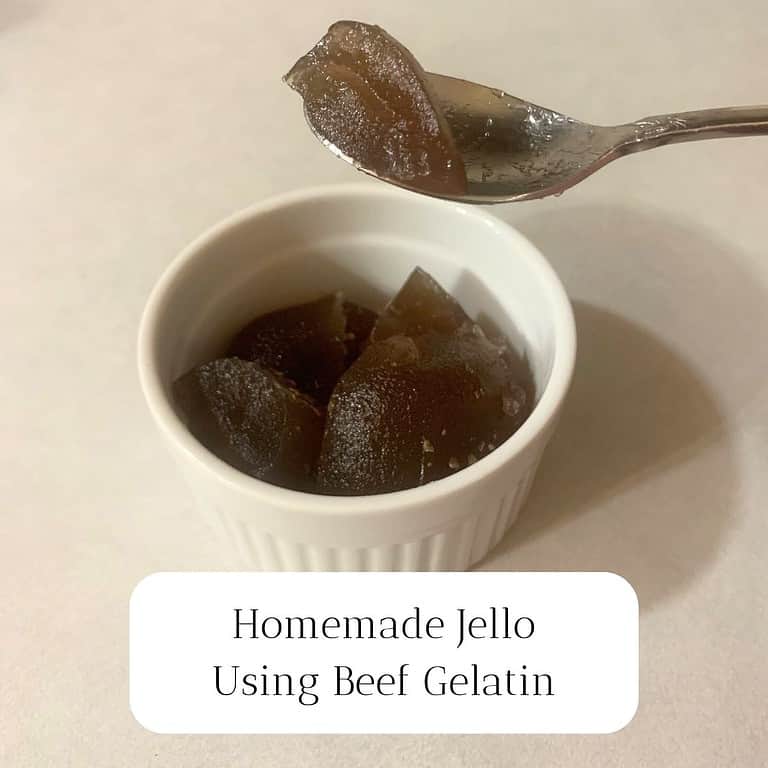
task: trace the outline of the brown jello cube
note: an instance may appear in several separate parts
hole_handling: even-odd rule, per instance
[[[216,455],[247,474],[271,483],[299,490],[311,490],[323,430],[323,415],[320,408],[259,364],[237,358],[226,358],[206,363],[187,373],[174,383],[174,395],[180,410],[191,432]]]
[[[432,93],[426,73],[408,50],[379,27],[352,21],[339,21],[331,26],[326,35],[304,56],[299,60],[285,77],[286,82],[303,96],[306,119],[318,137],[362,169],[381,177],[429,192],[460,195],[466,190],[466,175],[461,157],[456,149],[450,129]]]
[[[279,310],[258,317],[242,329],[233,340],[227,354],[258,363],[277,372],[294,383],[297,389],[322,403],[327,401],[336,382],[346,368],[347,348],[345,341],[347,330],[347,320],[341,294],[332,294],[315,301]]]
[[[367,342],[378,317],[377,313],[353,302],[345,301],[342,306],[346,317],[346,327],[345,342],[347,350],[346,361],[347,367],[358,358]]]
[[[455,332],[465,325],[472,325],[472,322],[458,302],[449,294],[426,272],[420,268],[416,268],[380,315],[371,333],[370,342],[380,341],[394,335],[417,336],[428,332],[451,333]]]
[[[370,344],[339,381],[330,402],[318,470],[319,490],[340,495],[374,494],[409,488],[442,478],[479,460],[512,434],[527,417],[530,407],[525,389],[518,384],[504,348],[489,341],[477,325],[469,325],[449,334],[431,332],[414,337],[398,335]]]
[[[323,404],[327,402],[333,388],[346,367],[358,357],[369,336],[377,317],[376,313],[355,303],[343,300],[339,292],[311,302],[275,311],[257,318],[244,327],[232,341],[227,354],[259,363],[291,381],[297,389]]]

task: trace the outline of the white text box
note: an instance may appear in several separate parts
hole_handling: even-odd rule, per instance
[[[144,579],[133,592],[130,608],[130,704],[135,717],[149,730],[165,733],[608,733],[620,729],[633,718],[638,699],[638,604],[633,588],[623,579],[611,573],[158,573]]]

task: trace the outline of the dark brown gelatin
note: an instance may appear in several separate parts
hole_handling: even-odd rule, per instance
[[[346,362],[347,367],[358,358],[367,342],[378,317],[377,313],[358,304],[348,301],[344,301],[343,308],[346,318],[346,330],[345,341],[347,349]]]
[[[230,352],[238,355],[201,365],[174,383],[174,397],[192,432],[218,456],[249,475],[298,490],[350,495],[395,491],[436,480],[469,465],[496,448],[524,422],[530,412],[533,389],[528,368],[505,344],[490,341],[459,304],[424,271],[416,269],[380,316],[335,294],[259,317],[246,326],[233,341]],[[324,402],[331,395],[327,419],[314,397]]]
[[[469,325],[449,335],[432,332],[414,337],[397,335],[370,345],[339,381],[330,402],[318,470],[318,481],[321,492],[346,495],[390,492],[416,486],[447,476],[477,461],[504,441],[522,424],[530,411],[530,399],[518,380],[504,348],[489,341],[477,325]]]
[[[472,322],[458,302],[449,294],[426,272],[420,268],[416,268],[410,275],[399,291],[382,312],[371,334],[371,342],[383,340],[394,335],[416,336],[432,331],[442,333],[453,333],[463,326]]]
[[[378,316],[375,312],[349,301],[344,301],[338,292],[315,301],[279,310],[256,318],[239,332],[229,347],[228,355],[260,363],[294,383],[297,389],[323,404],[327,403],[333,388],[343,372],[359,355]]]
[[[326,35],[304,56],[299,60],[285,77],[286,82],[303,96],[306,120],[319,138],[365,171],[386,179],[428,192],[461,195],[466,191],[466,174],[461,157],[456,149],[450,129],[431,92],[426,73],[408,50],[379,27],[352,21],[339,21],[331,26]]]
[[[226,358],[206,363],[190,371],[175,382],[173,388],[176,401],[191,432],[216,455],[238,469],[256,478],[299,490],[310,490],[321,442],[323,427],[323,413],[311,401],[256,363],[236,358]]]
[[[238,333],[226,354],[258,363],[277,372],[294,383],[297,389],[326,404],[334,386],[346,367],[347,349],[345,342],[347,319],[340,294],[332,294],[316,301],[279,310],[256,318]]]

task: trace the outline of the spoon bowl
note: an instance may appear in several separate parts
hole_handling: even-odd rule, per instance
[[[428,77],[431,89],[451,129],[456,146],[464,162],[467,179],[467,192],[461,199],[465,202],[488,203],[532,199],[560,193],[596,170],[611,159],[610,152],[618,136],[615,129],[599,128],[513,96],[503,91],[456,78],[430,73]]]

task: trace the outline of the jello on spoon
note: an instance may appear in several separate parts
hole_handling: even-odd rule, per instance
[[[314,132],[328,148],[371,175],[418,192],[470,203],[493,203],[519,201],[560,194],[618,157],[667,144],[733,136],[768,135],[768,105],[733,107],[653,116],[619,126],[595,126],[511,95],[502,90],[443,75],[425,72],[410,52],[380,28],[356,22],[335,23],[312,51],[298,61],[285,80],[305,97],[305,115]]]
[[[303,96],[306,119],[314,132],[329,149],[369,173],[397,184],[432,194],[448,193],[459,196],[466,192],[466,177],[462,160],[455,147],[450,129],[441,110],[437,107],[425,72],[409,51],[379,27],[351,21],[339,21],[331,26],[327,33],[305,56],[301,57],[286,76],[285,81]]]

